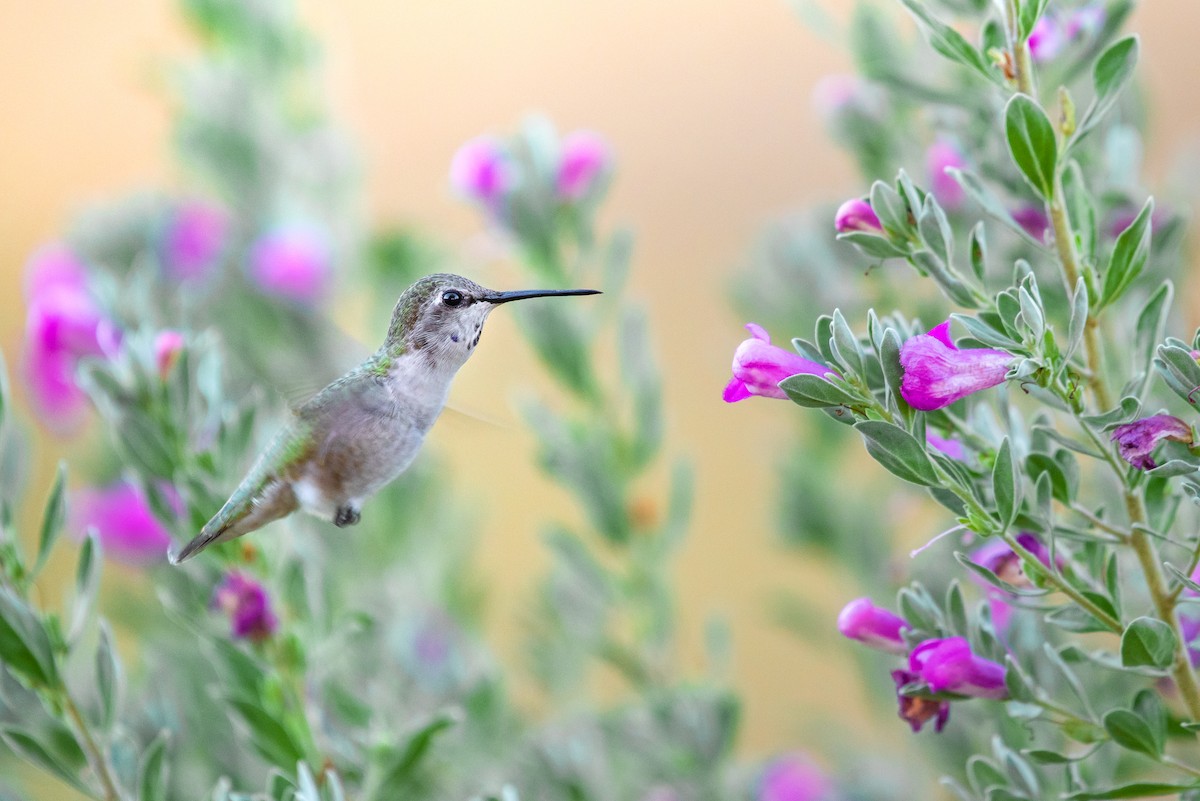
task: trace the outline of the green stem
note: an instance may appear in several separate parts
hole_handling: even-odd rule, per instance
[[[1027,40],[1020,36],[1017,0],[1006,0],[1005,4],[1006,18],[1006,25],[1012,59],[1011,67],[1018,91],[1031,97],[1035,97],[1035,90],[1031,56]]]
[[[109,768],[107,760],[74,701],[64,686],[59,688],[57,694],[60,702],[75,728],[78,739],[87,758],[90,767],[101,784],[105,801],[123,801],[123,797],[118,790]]]
[[[1120,621],[1099,607],[1068,582],[1051,566],[1045,573],[1058,590],[1065,594],[1112,632],[1120,633],[1125,629]],[[1038,557],[1021,545],[1018,539],[1009,532],[1004,532],[1000,536],[1012,550],[1028,562],[1035,563],[1039,561]]]

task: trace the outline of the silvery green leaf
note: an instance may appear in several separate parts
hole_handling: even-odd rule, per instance
[[[976,317],[957,313],[953,313],[949,316],[955,321],[963,325],[974,339],[987,346],[1008,350],[1019,348],[1020,344],[1003,332]]]
[[[809,408],[824,408],[840,406],[849,406],[856,403],[860,400],[821,377],[809,374],[798,374],[782,381],[779,385],[794,403]]]
[[[1194,406],[1197,402],[1197,388],[1200,388],[1200,366],[1192,356],[1191,351],[1176,340],[1168,340],[1167,344],[1158,347],[1154,363],[1170,389],[1187,402]]]
[[[37,556],[31,572],[36,575],[44,565],[63,526],[66,513],[65,491],[66,475],[66,462],[60,461],[57,468],[56,475],[42,518]]]
[[[165,760],[167,743],[169,736],[167,731],[163,730],[154,739],[143,754],[139,768],[138,784],[139,792],[137,797],[139,801],[165,801],[167,784],[167,766]]]
[[[1147,666],[1161,669],[1168,668],[1172,664],[1177,644],[1177,639],[1170,625],[1158,619],[1147,617],[1139,617],[1130,622],[1123,633],[1121,639],[1120,652],[1122,663],[1125,667],[1143,667]]]
[[[86,757],[69,733],[64,737],[56,737],[53,745],[40,740],[33,733],[14,725],[2,725],[0,729],[0,738],[18,755],[55,776],[85,795],[92,796],[92,791],[80,776],[80,772],[86,765]]]
[[[1022,39],[1027,39],[1045,10],[1049,0],[1024,0],[1019,7],[1018,27],[1019,35]]]
[[[1071,227],[1080,246],[1080,256],[1086,263],[1091,263],[1095,260],[1098,232],[1095,205],[1088,191],[1083,171],[1076,160],[1070,159],[1062,172],[1062,185],[1065,205]]]
[[[1200,470],[1200,460],[1172,459],[1166,462],[1146,471],[1146,475],[1159,478],[1167,478],[1193,474]]]
[[[863,356],[859,342],[839,309],[835,309],[832,318],[832,347],[841,364],[848,368],[855,376],[864,377],[864,371]]]
[[[854,426],[863,437],[868,451],[878,462],[891,472],[904,480],[924,486],[934,486],[938,484],[937,474],[925,450],[924,444],[920,443],[902,428],[882,421],[861,421]]]
[[[101,621],[99,628],[98,642],[95,662],[96,676],[96,685],[101,707],[101,725],[104,730],[111,728],[114,719],[119,697],[121,670],[112,641],[111,631],[105,621]]]
[[[1027,242],[1039,248],[1046,248],[1045,243],[1034,238],[1013,217],[1007,206],[983,182],[978,176],[973,173],[958,168],[948,167],[945,172],[957,181],[967,195],[973,199],[985,213],[1003,224]]]
[[[299,785],[296,796],[295,801],[322,801],[315,779],[311,770],[306,762],[300,761],[297,766],[297,779]]]
[[[257,702],[242,698],[228,697],[225,702],[236,711],[249,730],[251,743],[261,756],[271,764],[281,766],[295,764],[303,758],[303,751],[280,720],[262,708]]]
[[[1033,189],[1043,198],[1049,201],[1054,197],[1057,165],[1057,143],[1053,126],[1038,103],[1027,95],[1017,94],[1008,102],[1005,111],[1005,128],[1009,149],[1013,160]]]
[[[899,195],[892,187],[885,183],[877,180],[872,184],[870,192],[870,204],[888,236],[907,237],[910,226],[907,207]]]
[[[1063,354],[1064,360],[1069,360],[1078,348],[1082,340],[1089,314],[1089,300],[1085,280],[1081,276],[1077,281],[1071,299],[1071,314],[1069,323],[1067,344]]]
[[[952,270],[953,234],[944,212],[932,194],[926,194],[925,201],[918,219],[918,230],[921,238],[929,249],[946,265],[948,270]]]
[[[928,31],[930,43],[937,52],[949,59],[972,70],[990,82],[997,83],[999,80],[998,71],[979,50],[956,30],[937,18],[918,0],[901,0],[904,5],[924,24]]]
[[[48,634],[42,622],[24,600],[5,587],[0,587],[0,661],[11,671],[34,685],[53,686],[58,680],[57,666]]]
[[[906,256],[906,251],[891,242],[881,235],[858,231],[853,231],[838,234],[837,239],[853,245],[866,255],[873,258],[884,259],[902,257]]]
[[[1005,437],[996,453],[992,474],[992,485],[1000,526],[1000,534],[1008,530],[1020,507],[1021,495],[1021,483],[1012,454],[1009,439]]]
[[[1080,120],[1071,141],[1073,146],[1095,127],[1114,104],[1121,90],[1129,80],[1137,63],[1139,52],[1139,41],[1137,36],[1128,36],[1111,45],[1095,63],[1093,71],[1093,82],[1095,90],[1095,98]]]
[[[971,229],[969,243],[969,260],[976,278],[981,282],[985,281],[987,256],[987,251],[984,226],[981,220]]]
[[[1081,420],[1091,426],[1104,431],[1110,430],[1133,419],[1140,412],[1141,404],[1137,397],[1127,396],[1120,399],[1118,406],[1099,414],[1081,416]]]
[[[1039,301],[1037,301],[1026,287],[1022,286],[1018,291],[1018,297],[1021,310],[1021,318],[1032,335],[1035,342],[1042,340],[1045,332],[1045,317]]]
[[[1101,308],[1116,301],[1142,272],[1149,257],[1151,248],[1151,217],[1154,206],[1153,199],[1149,198],[1132,224],[1120,233],[1115,244],[1112,256],[1104,275],[1100,301],[1097,306]]]
[[[1098,790],[1084,790],[1063,796],[1063,801],[1115,801],[1119,799],[1143,799],[1156,796],[1176,795],[1191,790],[1200,788],[1200,781],[1187,784],[1178,784],[1158,782],[1136,782],[1129,784]]]
[[[1142,753],[1156,759],[1162,753],[1162,744],[1155,736],[1149,724],[1133,711],[1124,709],[1114,709],[1104,715],[1102,722],[1113,741],[1125,748]]]
[[[986,756],[980,754],[976,754],[968,759],[966,766],[967,777],[975,793],[980,796],[990,796],[995,789],[1007,787],[1009,780],[1006,774]]]
[[[1145,382],[1148,381],[1155,348],[1162,338],[1173,298],[1173,284],[1168,280],[1163,282],[1146,302],[1138,317],[1135,329],[1134,352],[1134,369],[1145,375],[1140,396],[1145,390]]]

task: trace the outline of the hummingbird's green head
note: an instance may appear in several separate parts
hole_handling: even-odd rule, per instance
[[[428,276],[418,280],[402,294],[395,307],[385,347],[390,354],[420,352],[432,361],[459,366],[466,361],[479,341],[483,325],[489,313],[500,304],[516,300],[550,296],[599,294],[597,290],[580,289],[566,290],[525,290],[502,292],[488,289],[462,276],[442,273]]]

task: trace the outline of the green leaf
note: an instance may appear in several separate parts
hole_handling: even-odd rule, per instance
[[[810,374],[798,374],[784,380],[779,385],[793,402],[807,408],[824,408],[851,405],[859,401],[841,389],[823,378]]]
[[[458,723],[457,716],[443,712],[414,732],[401,749],[390,748],[385,751],[383,762],[371,766],[363,795],[368,800],[398,798],[397,791],[411,784],[416,777],[415,773],[437,736]]]
[[[101,724],[104,730],[108,730],[112,725],[117,704],[121,671],[112,642],[112,635],[106,622],[100,621],[96,660],[96,685],[101,707]]]
[[[1016,469],[1012,455],[1010,441],[1006,436],[997,451],[993,467],[992,478],[993,493],[1001,526],[1000,533],[1008,530],[1020,509],[1021,493],[1020,476]]]
[[[937,52],[949,59],[971,69],[989,81],[998,82],[998,73],[990,62],[964,37],[953,28],[938,19],[918,0],[902,0],[903,4],[928,28],[930,43]]]
[[[885,468],[902,479],[923,486],[936,486],[939,482],[934,467],[926,452],[924,444],[919,442],[902,428],[883,421],[861,421],[854,426],[864,438],[868,452]]]
[[[986,274],[987,250],[984,225],[981,220],[971,229],[969,243],[969,258],[973,273],[980,282],[984,281]]]
[[[833,349],[842,362],[854,375],[864,376],[863,355],[859,341],[850,328],[839,308],[833,311],[832,328]]]
[[[280,721],[273,717],[255,702],[237,698],[229,698],[226,702],[237,711],[250,730],[252,743],[256,749],[269,763],[282,767],[294,765],[303,758],[303,751]]]
[[[973,173],[949,166],[944,172],[956,180],[967,195],[979,205],[985,213],[1003,224],[1030,244],[1040,248],[1046,248],[1045,243],[1033,237],[1015,220],[1006,204]]]
[[[1114,105],[1120,92],[1128,82],[1136,65],[1139,54],[1139,41],[1136,35],[1126,37],[1109,46],[1096,62],[1093,71],[1094,99],[1080,120],[1072,137],[1072,145],[1080,140],[1097,125]]]
[[[166,747],[168,739],[168,734],[165,730],[160,732],[143,754],[139,770],[138,784],[139,790],[138,801],[166,801],[167,774],[165,759]]]
[[[65,740],[58,743],[59,749],[52,750],[38,740],[26,730],[13,726],[4,726],[0,731],[0,737],[18,755],[42,769],[52,774],[86,795],[91,796],[93,790],[79,777],[79,772],[86,763],[86,757],[73,740]],[[66,748],[69,753],[61,753],[60,748]]]
[[[1023,752],[1029,759],[1037,763],[1045,765],[1054,765],[1069,764],[1073,762],[1078,761],[1079,757],[1070,757],[1053,751],[1038,749],[1031,749]]]
[[[1151,246],[1151,217],[1154,206],[1153,199],[1149,198],[1146,202],[1134,222],[1118,236],[1108,268],[1105,272],[1102,292],[1099,307],[1103,307],[1116,301],[1142,272],[1149,257]]]
[[[1063,356],[1064,360],[1069,360],[1079,346],[1082,340],[1089,314],[1089,299],[1085,281],[1081,276],[1077,281],[1071,299],[1071,313],[1069,322],[1068,337]]]
[[[1169,668],[1172,663],[1177,645],[1177,639],[1171,627],[1163,621],[1148,617],[1139,617],[1129,623],[1122,635],[1120,650],[1122,664],[1126,667],[1139,667],[1148,666],[1161,669]]]
[[[1164,281],[1145,304],[1137,319],[1134,350],[1135,368],[1146,373],[1148,377],[1155,349],[1163,337],[1166,321],[1173,299],[1173,284],[1169,281]]]
[[[861,252],[870,257],[881,259],[904,257],[908,252],[893,244],[887,239],[881,235],[858,231],[853,231],[838,234],[837,239],[856,246]]]
[[[65,503],[66,461],[59,461],[55,479],[43,515],[41,526],[38,550],[36,560],[32,570],[33,575],[38,573],[44,565],[63,526],[66,512]]]
[[[1019,18],[1019,34],[1021,39],[1027,39],[1034,28],[1038,20],[1042,15],[1049,0],[1024,0],[1020,5]]]
[[[1174,784],[1151,782],[1142,782],[1112,788],[1104,790],[1091,790],[1075,793],[1065,797],[1065,801],[1106,801],[1118,799],[1138,799],[1142,798],[1177,794],[1187,790],[1200,788],[1200,783],[1184,784]]]
[[[49,637],[43,624],[23,600],[5,588],[0,588],[0,661],[10,670],[37,686],[51,686],[57,682],[57,671]]]
[[[1104,715],[1102,722],[1113,741],[1125,748],[1156,758],[1161,754],[1162,744],[1155,736],[1150,726],[1139,716],[1131,710],[1115,709]]]
[[[1053,126],[1038,103],[1027,95],[1017,94],[1009,102],[1005,111],[1005,129],[1010,152],[1014,161],[1032,187],[1040,196],[1048,201],[1054,197],[1055,178],[1057,162],[1057,144]]]

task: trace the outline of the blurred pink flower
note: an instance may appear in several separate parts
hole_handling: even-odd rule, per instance
[[[482,204],[493,212],[497,212],[505,196],[516,186],[518,176],[500,139],[487,135],[474,138],[463,144],[453,156],[450,167],[450,183],[456,193],[465,199]]]
[[[1113,211],[1107,226],[1107,235],[1115,240],[1133,223],[1140,212],[1139,208],[1132,206],[1128,206]],[[1170,214],[1165,207],[1156,206],[1150,215],[1150,228],[1152,234],[1157,233],[1170,218]]]
[[[970,554],[971,561],[988,569],[1005,582],[1019,588],[1028,588],[1034,585],[1025,574],[1021,557],[1002,539],[994,536]],[[999,587],[984,582],[972,574],[973,579],[982,585],[988,601],[994,629],[1001,633],[1007,630],[1013,614],[1012,595]],[[1017,536],[1017,542],[1036,557],[1046,567],[1050,567],[1050,556],[1048,548],[1031,532],[1020,532]]]
[[[214,591],[212,602],[213,608],[220,610],[230,618],[232,635],[236,638],[260,641],[272,635],[278,627],[278,620],[271,608],[270,599],[263,585],[242,573],[231,572]]]
[[[312,224],[291,223],[277,226],[263,233],[252,246],[249,255],[249,268],[251,277],[264,292],[293,301],[310,304],[316,302],[328,288],[333,272],[332,246],[324,230]]]
[[[1065,26],[1066,35],[1072,40],[1080,38],[1090,38],[1096,36],[1102,29],[1107,19],[1106,10],[1103,3],[1098,2],[1075,9],[1068,15]]]
[[[824,76],[817,81],[812,92],[813,106],[819,115],[827,119],[831,118],[839,112],[856,102],[863,90],[863,81],[858,75],[837,73]]]
[[[181,203],[171,212],[163,233],[161,243],[161,256],[168,275],[176,280],[206,279],[219,264],[227,245],[231,223],[227,210],[213,204],[196,200],[189,200]]]
[[[753,395],[781,399],[787,399],[786,393],[778,387],[779,382],[793,375],[805,373],[821,376],[832,373],[831,369],[804,358],[793,352],[770,344],[770,336],[763,328],[752,322],[745,326],[752,336],[741,343],[736,350],[733,359],[733,376],[725,388],[722,399],[730,403],[746,399]]]
[[[1044,14],[1036,23],[1028,38],[1028,44],[1031,57],[1035,63],[1043,63],[1053,60],[1061,53],[1067,42],[1067,37],[1061,22],[1054,15]]]
[[[556,190],[559,197],[569,200],[577,200],[588,194],[595,184],[597,179],[608,169],[611,161],[610,149],[606,141],[597,133],[586,130],[580,130],[572,133],[563,138],[556,182]]]
[[[1050,230],[1050,219],[1041,205],[1031,203],[1023,205],[1011,210],[1011,215],[1018,225],[1032,237],[1039,242],[1046,242],[1047,235]]]
[[[1014,356],[1004,351],[992,349],[959,350],[949,336],[950,321],[946,320],[926,334],[920,334],[909,339],[901,345],[900,362],[904,372],[901,387],[901,394],[912,407],[925,412],[943,408],[968,395],[1003,383]]]
[[[845,202],[840,206],[835,214],[835,228],[838,233],[858,232],[877,233],[882,232],[882,226],[875,212],[867,201],[859,198],[853,198]]]
[[[944,171],[948,168],[965,169],[967,165],[965,157],[960,149],[947,139],[939,138],[926,151],[926,166],[931,190],[938,202],[944,209],[953,211],[960,207],[965,199],[965,192],[956,180]]]
[[[837,628],[842,635],[859,641],[875,649],[894,654],[904,654],[908,649],[901,632],[911,626],[904,619],[887,609],[875,606],[869,598],[863,597],[849,602],[841,611],[837,620]]]
[[[165,380],[169,375],[178,359],[185,343],[184,335],[176,330],[167,329],[158,333],[154,341],[155,361],[160,378]]]
[[[155,516],[140,489],[129,481],[119,481],[106,487],[83,489],[72,494],[69,505],[68,529],[83,537],[89,529],[94,529],[105,554],[121,562],[134,565],[143,565],[164,560],[171,541],[168,531]]]
[[[947,456],[958,461],[967,461],[967,452],[965,447],[962,442],[952,438],[945,438],[927,430],[926,437],[927,444],[933,447]]]
[[[34,253],[27,265],[26,293],[28,305],[24,351],[25,375],[38,411],[49,427],[60,432],[68,430],[80,422],[87,398],[75,383],[75,372],[80,358],[115,352],[119,342],[119,333],[103,315],[88,290],[85,267],[66,246],[60,243],[50,243]]]
[[[768,764],[759,780],[757,796],[757,801],[825,801],[832,798],[833,787],[828,777],[805,754],[793,753],[778,757]]]

